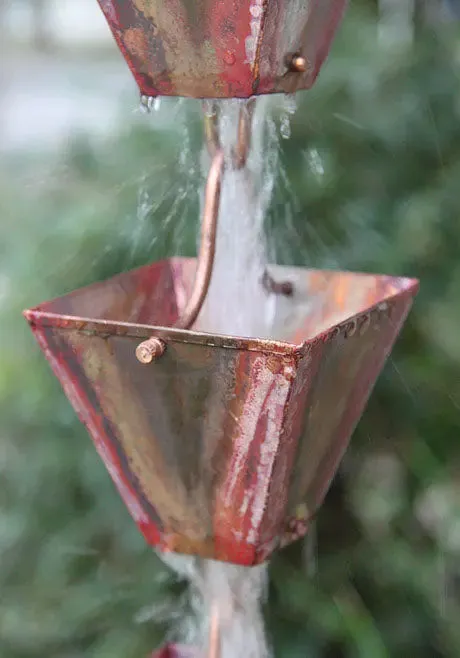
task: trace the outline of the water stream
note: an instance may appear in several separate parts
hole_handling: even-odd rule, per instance
[[[200,326],[209,332],[229,335],[271,338],[273,334],[278,300],[276,295],[267,293],[262,284],[263,275],[268,262],[268,246],[264,231],[264,220],[267,207],[271,199],[277,164],[278,136],[268,112],[268,100],[263,98],[258,100],[254,112],[251,149],[247,166],[239,171],[228,167],[223,180],[217,238],[215,263],[210,289],[200,317]],[[189,593],[196,624],[190,624],[190,620],[182,622],[181,641],[201,647],[206,655],[210,623],[213,614],[217,612],[220,629],[220,658],[269,658],[270,652],[264,629],[262,608],[267,582],[267,566],[246,568],[224,563],[177,555],[163,556],[169,566],[190,583]],[[239,110],[243,101],[229,100],[219,102],[221,144],[228,155],[236,140]],[[204,155],[205,168],[209,167],[209,156]]]
[[[246,167],[238,170],[227,167],[222,187],[214,269],[209,292],[201,314],[200,325],[210,332],[238,336],[268,338],[272,335],[276,309],[276,297],[266,293],[261,283],[268,260],[268,247],[264,229],[264,220],[267,207],[271,199],[276,170],[276,155],[278,147],[276,132],[270,129],[267,99],[263,98],[257,101],[254,113],[250,155]],[[242,101],[226,100],[219,103],[221,143],[229,158],[237,138],[238,118]],[[210,157],[205,157],[206,167]]]

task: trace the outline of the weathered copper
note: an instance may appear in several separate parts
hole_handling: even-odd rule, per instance
[[[251,143],[251,139],[252,123],[255,103],[255,99],[250,99],[243,104],[239,110],[238,127],[236,138],[236,144],[232,153],[231,166],[238,170],[243,168],[246,165],[249,154]],[[204,129],[205,139],[209,153],[212,158],[222,149],[219,128],[219,107],[216,103],[212,103],[210,107],[204,108]]]
[[[142,363],[146,364],[150,364],[154,360],[161,357],[164,353],[166,347],[165,343],[161,339],[154,337],[140,343],[136,350],[136,356],[138,360]]]
[[[219,211],[222,181],[225,165],[224,153],[220,150],[215,153],[207,179],[203,217],[201,224],[201,240],[194,283],[189,300],[183,312],[176,323],[176,328],[188,329],[194,324],[203,305],[209,288],[214,264],[216,245],[217,226]]]
[[[220,622],[219,611],[217,605],[214,605],[211,611],[211,619],[207,654],[207,658],[220,658],[221,654]]]
[[[306,59],[302,56],[298,55],[294,55],[291,60],[289,67],[291,71],[305,73],[308,68],[308,64]]]
[[[279,298],[280,314],[275,340],[208,334],[199,317],[192,331],[174,328],[189,298],[196,271],[196,260],[175,258],[122,274],[24,312],[40,345],[78,415],[87,428],[127,506],[148,542],[165,551],[188,553],[245,565],[261,563],[277,548],[303,535],[320,505],[376,379],[409,310],[418,285],[415,280],[371,275],[273,267],[271,273],[294,284],[294,296]],[[139,342],[155,335],[167,344],[163,356],[146,367],[134,355]]]
[[[251,143],[251,137],[253,117],[255,106],[255,99],[253,98],[245,102],[245,103],[239,112],[238,131],[236,145],[233,151],[233,166],[237,169],[241,169],[246,165],[249,154]]]
[[[152,654],[151,658],[200,658],[196,650],[196,649],[188,647],[183,645],[172,644],[168,644],[163,647]]]
[[[120,49],[132,71],[142,94],[149,96],[187,96],[205,98],[249,97],[253,95],[295,91],[311,87],[328,52],[346,5],[345,0],[183,0],[98,0]]]
[[[209,154],[212,159],[221,148],[220,136],[219,129],[219,113],[217,105],[213,103],[210,108],[204,108],[204,136]]]

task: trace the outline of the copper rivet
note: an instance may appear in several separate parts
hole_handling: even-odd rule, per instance
[[[360,323],[359,332],[360,336],[364,335],[368,329],[371,323],[371,318],[370,314],[366,314],[362,319]]]
[[[139,361],[144,364],[149,364],[154,360],[160,358],[163,354],[166,348],[165,343],[161,340],[155,337],[153,337],[139,344],[136,349],[136,356]]]
[[[345,337],[348,338],[354,335],[356,331],[357,327],[357,322],[356,320],[352,320],[346,327],[345,332]]]
[[[341,328],[337,326],[333,328],[329,335],[329,339],[332,340],[336,339],[340,334],[341,332]]]
[[[292,58],[291,63],[291,70],[292,70],[299,73],[305,73],[307,70],[307,61],[305,57],[298,55],[296,55]]]
[[[286,296],[292,296],[294,293],[294,288],[293,284],[289,281],[278,282],[274,280],[266,269],[262,278],[262,284],[266,290],[270,293],[279,294]]]

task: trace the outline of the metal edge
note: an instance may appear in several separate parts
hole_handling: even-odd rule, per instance
[[[367,320],[373,314],[387,312],[391,312],[391,305],[397,301],[406,298],[410,306],[411,306],[420,288],[420,283],[418,279],[412,279],[401,277],[395,277],[393,278],[402,280],[408,284],[406,288],[381,298],[378,302],[366,308],[365,310],[348,317],[343,321],[323,331],[312,338],[298,345],[299,348],[303,346],[310,349],[313,344],[319,342],[329,342],[343,333],[347,335],[349,331],[354,330],[350,325],[355,325],[357,329],[361,320]]]
[[[347,317],[344,321],[325,330],[312,338],[297,344],[282,341],[215,334],[155,325],[148,325],[125,322],[113,322],[76,316],[69,316],[41,310],[40,305],[23,311],[23,315],[30,325],[39,324],[43,326],[56,327],[62,330],[77,330],[85,333],[105,336],[124,336],[145,339],[153,336],[172,342],[187,343],[206,346],[284,355],[296,355],[301,358],[318,342],[327,342],[347,329],[351,323],[358,322],[379,309],[384,304],[390,304],[403,296],[414,299],[420,287],[419,279],[348,271],[342,273],[360,277],[371,277],[399,280],[404,286],[401,290],[381,298],[379,301],[359,313]],[[270,267],[279,272],[300,271],[305,272],[306,268],[271,265]],[[191,262],[197,259],[175,257],[154,263],[168,262]],[[338,270],[326,270],[312,269],[306,271],[339,274]],[[103,285],[107,279],[78,289],[79,292],[99,284]],[[73,294],[71,292],[45,303],[51,303]],[[128,273],[120,273],[107,280],[114,281]],[[139,271],[152,266],[147,264],[132,271]]]
[[[23,315],[30,325],[38,325],[57,328],[61,330],[76,330],[84,333],[98,335],[103,337],[116,336],[144,339],[152,337],[157,337],[169,342],[187,343],[206,346],[284,355],[292,355],[299,354],[301,346],[286,342],[260,339],[208,334],[204,332],[197,332],[160,326],[136,324],[124,322],[112,322],[82,317],[64,315],[32,309],[23,310]]]
[[[29,324],[54,327],[64,330],[76,330],[84,333],[100,335],[104,337],[111,336],[129,337],[145,339],[153,336],[171,342],[187,343],[206,346],[274,354],[303,356],[311,350],[312,346],[318,342],[328,342],[348,330],[351,324],[367,319],[370,314],[384,310],[381,305],[388,305],[404,296],[413,299],[418,292],[419,282],[413,279],[407,288],[388,296],[384,297],[366,310],[348,317],[342,322],[327,329],[312,338],[297,344],[277,340],[239,337],[218,334],[218,335],[160,326],[137,324],[125,322],[112,322],[82,317],[57,314],[36,309],[28,309],[22,312]]]

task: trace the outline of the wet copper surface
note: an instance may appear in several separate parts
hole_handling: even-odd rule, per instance
[[[137,346],[136,351],[136,356],[140,362],[145,364],[149,364],[153,361],[159,358],[163,355],[166,348],[166,344],[160,339],[156,337],[152,337],[146,341],[144,341]]]
[[[198,652],[193,648],[182,645],[174,644],[168,644],[154,652],[151,656],[151,658],[200,658]]]
[[[202,308],[210,285],[215,258],[217,230],[222,182],[225,166],[225,159],[223,150],[217,150],[213,157],[206,184],[203,214],[201,225],[201,238],[194,281],[190,296],[184,309],[176,323],[176,328],[188,329],[194,324]]]
[[[197,267],[194,259],[174,259],[156,263],[74,292],[25,313],[35,335],[76,412],[88,430],[128,508],[148,542],[164,549],[250,565],[266,560],[274,549],[306,533],[310,518],[317,512],[374,384],[407,315],[418,286],[415,280],[341,272],[313,271],[295,268],[269,268],[275,278],[293,282],[294,295],[281,298],[281,316],[276,340],[208,334],[198,319],[191,331],[174,328],[188,300]],[[154,336],[167,345],[163,355],[147,366],[135,357],[139,342]]]
[[[134,75],[142,94],[149,96],[167,95],[207,98],[249,97],[253,95],[282,92],[290,92],[311,87],[328,52],[346,5],[346,0],[240,0],[236,2],[225,2],[220,0],[98,0],[120,49]],[[293,66],[292,61],[303,62],[302,66]]]

